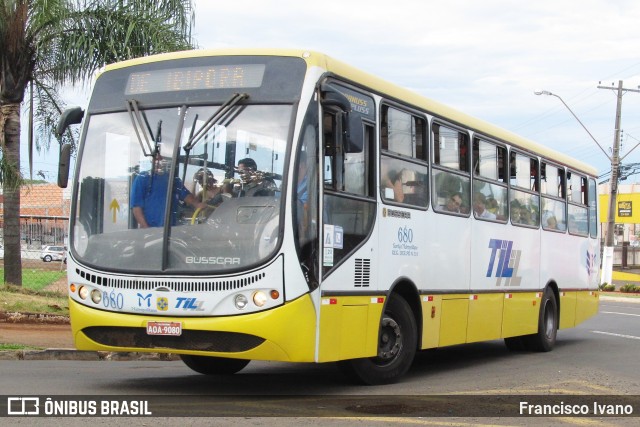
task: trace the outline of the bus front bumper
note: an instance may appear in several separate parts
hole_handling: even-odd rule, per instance
[[[77,349],[84,350],[122,352],[151,352],[198,355],[255,360],[267,360],[297,362],[314,362],[315,347],[316,315],[310,296],[307,294],[284,305],[267,311],[236,316],[214,317],[174,317],[152,316],[104,311],[91,308],[69,299],[69,304],[72,332]],[[148,322],[178,322],[181,327],[181,335],[147,335],[147,326]]]

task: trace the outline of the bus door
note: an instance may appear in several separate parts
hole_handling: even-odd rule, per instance
[[[376,263],[377,251],[375,242],[370,239],[376,212],[375,183],[374,123],[373,98],[340,85],[332,85],[322,89],[321,134],[322,184],[321,188],[322,202],[320,241],[321,271],[320,346],[319,357],[324,361],[370,356],[376,354],[378,327],[383,303],[371,308],[372,292],[377,292],[377,284],[371,274],[372,268]]]

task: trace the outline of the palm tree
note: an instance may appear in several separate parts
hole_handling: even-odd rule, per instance
[[[0,155],[0,179],[4,192],[4,207],[5,283],[22,285],[19,208],[22,179],[20,168],[20,108],[28,92],[30,101],[30,114],[38,124],[38,146],[48,148],[56,119],[64,106],[59,95],[60,86],[89,80],[99,68],[108,63],[156,53],[192,48],[191,29],[194,18],[192,0],[0,0]],[[64,135],[68,142],[72,142],[72,135]],[[30,153],[33,142],[29,137]]]

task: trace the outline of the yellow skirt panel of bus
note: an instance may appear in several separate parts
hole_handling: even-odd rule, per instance
[[[318,362],[324,362],[376,356],[377,354],[379,327],[385,300],[383,296],[334,296],[334,297],[321,297],[320,314],[320,330]]]
[[[442,295],[423,295],[421,299],[423,319],[421,345],[421,349],[435,348],[439,346],[440,331],[442,307]]]
[[[442,301],[440,329],[440,334],[438,342],[438,346],[445,346],[466,343],[469,308],[469,295],[453,295],[443,297]]]
[[[576,325],[576,304],[577,292],[572,292],[560,291],[560,300],[559,302],[560,310],[559,329],[571,328]]]
[[[576,300],[576,306],[575,325],[579,324],[598,313],[599,305],[599,293],[596,291],[581,291],[577,293]]]
[[[269,360],[299,362],[313,362],[315,357],[316,316],[311,297],[307,294],[280,307],[267,311],[236,316],[197,318],[199,317],[178,317],[144,316],[132,314],[101,311],[79,304],[70,298],[69,303],[72,330],[76,347],[81,350],[155,352],[212,356],[258,360]],[[255,347],[241,351],[196,351],[191,349],[167,346],[155,346],[139,347],[135,345],[121,346],[104,344],[91,339],[86,333],[93,327],[100,327],[107,336],[112,329],[116,333],[123,330],[134,331],[144,338],[148,321],[171,322],[181,322],[183,336],[189,335],[189,331],[229,333],[229,337],[236,334],[254,338],[258,343]]]
[[[519,293],[509,293],[501,294],[504,299],[503,313],[502,334],[503,338],[526,335],[536,333],[538,329],[538,321],[542,292],[521,292]]]
[[[502,323],[503,303],[505,299],[503,294],[471,294],[469,297],[469,309],[467,335],[466,341],[467,343],[497,339],[501,337],[502,331]]]

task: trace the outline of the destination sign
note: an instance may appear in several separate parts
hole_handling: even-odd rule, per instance
[[[242,65],[231,65],[186,67],[130,73],[124,95],[131,95],[164,92],[187,91],[195,90],[218,89],[251,88],[261,87],[265,70],[265,64],[246,64]]]

